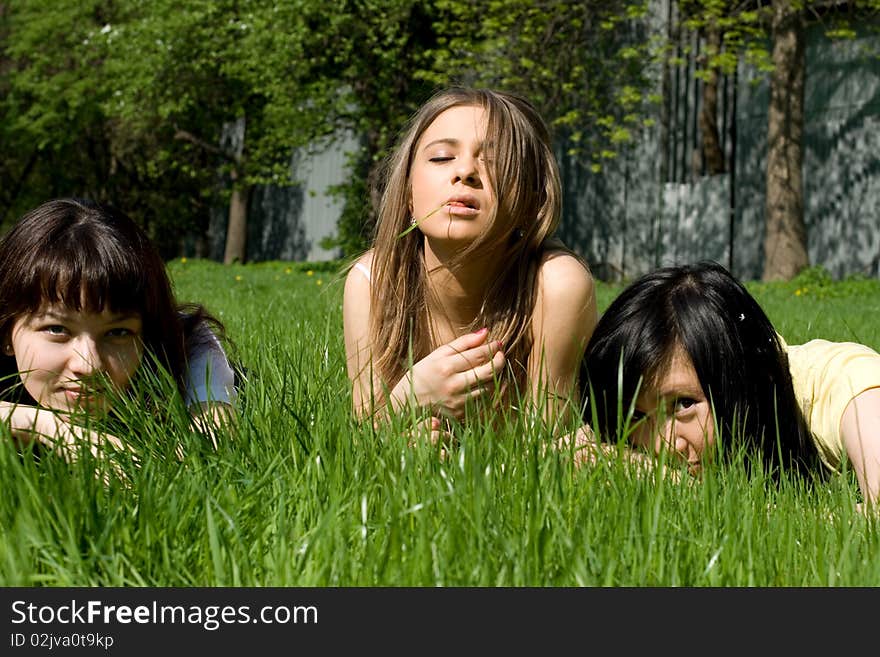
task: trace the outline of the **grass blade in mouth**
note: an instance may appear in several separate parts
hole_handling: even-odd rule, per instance
[[[419,220],[415,222],[401,233],[398,235],[398,239],[403,237],[412,231],[420,226],[422,222],[426,220],[445,206],[447,202],[445,202],[439,206],[435,209],[430,212]]]

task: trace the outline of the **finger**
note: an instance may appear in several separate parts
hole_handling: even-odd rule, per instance
[[[460,336],[442,347],[450,354],[460,354],[481,345],[485,344],[488,338],[488,328],[482,328],[477,331]]]
[[[496,340],[458,354],[464,361],[467,369],[472,369],[489,362],[493,359],[498,352],[503,352],[503,346],[501,342]]]
[[[458,375],[463,375],[460,380],[465,382],[464,388],[468,388],[491,377],[492,368],[491,363],[496,354],[500,352],[501,344],[495,341],[488,349],[484,347],[448,357],[443,369],[447,377],[454,377]],[[486,365],[490,367],[482,369],[477,374],[477,369]],[[458,390],[463,389],[459,383]],[[486,371],[491,372],[487,377]]]
[[[442,419],[436,416],[432,416],[427,422],[430,428],[429,438],[430,442],[433,446],[441,446],[441,449],[445,451],[452,439],[452,435],[446,426],[444,428],[444,423]]]
[[[472,387],[483,387],[498,380],[506,364],[506,358],[503,352],[498,350],[488,362],[477,366],[468,371],[463,373],[468,382],[468,385]]]
[[[409,440],[407,443],[409,447],[415,447],[418,441],[424,440],[426,438],[431,445],[436,445],[440,437],[440,429],[442,422],[439,417],[434,416],[427,419],[423,422],[420,422],[410,434]]]
[[[429,440],[432,445],[437,445],[441,438],[441,432],[442,420],[436,416],[432,416],[427,422],[429,429]]]

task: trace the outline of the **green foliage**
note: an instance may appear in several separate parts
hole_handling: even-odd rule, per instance
[[[437,29],[441,36],[431,54],[435,62],[432,82],[442,86],[451,77],[470,84],[502,88],[520,93],[531,99],[562,139],[574,135],[570,154],[579,156],[586,163],[596,165],[635,139],[640,129],[642,114],[652,103],[646,92],[652,83],[644,19],[648,2],[629,0],[615,0],[611,2],[574,2],[558,0],[540,3],[514,1],[492,2],[476,5],[455,0],[438,0],[437,7],[444,13]]]
[[[366,247],[375,218],[377,169],[409,116],[435,89],[454,83],[493,86],[519,92],[533,100],[557,133],[590,170],[598,172],[653,124],[653,112],[662,99],[653,92],[660,62],[678,66],[686,60],[687,31],[720,34],[720,45],[705,47],[697,76],[713,71],[731,72],[742,59],[768,71],[768,3],[732,3],[715,0],[681,0],[670,40],[649,31],[656,9],[648,0],[547,1],[495,0],[479,4],[455,0],[348,0],[330,5],[320,0],[210,0],[137,2],[133,0],[22,0],[0,6],[0,223],[7,223],[49,197],[74,194],[115,202],[148,228],[167,254],[176,254],[184,237],[206,233],[210,208],[227,199],[231,185],[294,184],[290,171],[291,150],[353,134],[362,137],[359,150],[351,154],[352,179],[337,188],[345,207],[332,245],[351,255]],[[815,2],[801,3],[808,15],[826,21],[829,34],[846,39],[861,17],[880,11],[880,0],[859,0],[828,14]],[[237,121],[242,128],[239,142],[230,139]]]
[[[704,77],[707,71],[716,70],[727,75],[734,72],[741,58],[757,70],[766,73],[773,70],[770,52],[772,31],[771,24],[773,3],[733,3],[720,0],[678,0],[679,26],[685,30],[705,37],[715,31],[721,39],[718,47],[707,45],[703,53],[704,57],[698,64],[697,77]],[[880,13],[880,0],[860,0],[856,2],[837,3],[830,12],[828,2],[821,0],[801,0],[788,3],[792,12],[802,12],[806,21],[816,21],[827,25],[826,34],[831,39],[849,39],[855,36],[854,26],[863,22],[866,17]],[[679,65],[679,61],[673,57],[674,43],[670,43],[666,49],[667,54],[666,60],[669,65]]]
[[[92,37],[101,44],[105,72],[113,91],[102,107],[106,114],[124,123],[136,140],[159,134],[164,146],[153,162],[170,164],[199,179],[201,189],[212,190],[218,171],[229,173],[235,185],[290,184],[289,166],[291,150],[310,142],[316,135],[308,129],[314,121],[298,83],[305,76],[304,53],[311,38],[303,22],[295,15],[296,3],[282,5],[256,0],[245,2],[198,1],[185,3],[163,0],[149,4],[126,2],[117,22]]]
[[[164,252],[176,250],[178,240],[187,233],[203,233],[206,211],[199,178],[192,173],[204,169],[199,162],[187,169],[173,158],[174,149],[162,141],[162,133],[135,134],[129,125],[105,112],[107,103],[118,95],[106,65],[105,46],[113,37],[112,25],[122,11],[116,3],[29,0],[10,5],[0,17],[6,33],[0,52],[0,116],[0,190],[1,220],[8,222],[51,197],[74,195],[112,202],[132,214],[155,238]]]

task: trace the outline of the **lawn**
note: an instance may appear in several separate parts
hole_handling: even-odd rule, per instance
[[[473,425],[462,432],[459,446],[443,461],[430,446],[407,447],[403,427],[361,428],[352,420],[344,359],[341,316],[342,278],[331,267],[277,262],[225,267],[208,261],[169,262],[179,300],[203,302],[224,322],[233,344],[229,351],[246,373],[236,428],[222,434],[217,451],[188,429],[182,409],[172,406],[150,414],[127,408],[117,426],[140,455],[140,465],[120,460],[125,477],[100,481],[87,458],[73,464],[20,452],[6,439],[0,445],[4,492],[0,500],[0,584],[20,586],[880,586],[880,534],[875,521],[857,514],[858,488],[853,477],[841,476],[813,489],[789,480],[775,486],[734,466],[709,468],[701,481],[634,474],[623,461],[575,470],[567,453],[544,449],[548,437],[519,418],[499,427]],[[831,281],[812,269],[794,282],[748,285],[791,345],[815,337],[861,341],[880,350],[880,282],[874,280]],[[599,284],[600,311],[620,288]],[[182,460],[174,453],[178,444],[185,446]]]

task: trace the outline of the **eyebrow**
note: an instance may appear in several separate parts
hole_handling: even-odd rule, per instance
[[[663,388],[658,388],[657,391],[658,395],[667,398],[675,397],[692,396],[698,394],[702,394],[702,389],[699,385],[695,386],[681,384],[677,384]]]
[[[421,150],[426,150],[433,146],[439,145],[460,146],[461,142],[457,139],[452,137],[446,137],[433,140],[423,146]],[[478,153],[488,149],[492,147],[492,142],[486,141],[482,141],[478,143]]]
[[[457,146],[461,143],[458,139],[452,138],[444,138],[436,139],[428,143],[423,146],[422,150],[425,150],[433,146],[440,145],[446,145]]]

